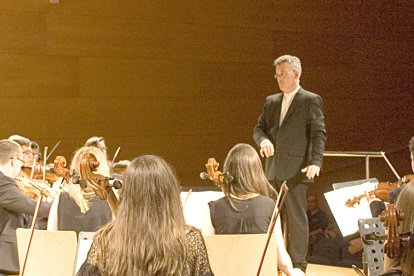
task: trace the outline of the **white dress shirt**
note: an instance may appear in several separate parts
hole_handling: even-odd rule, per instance
[[[292,102],[294,97],[300,88],[300,86],[298,86],[295,90],[289,93],[283,93],[283,97],[281,110],[279,126],[281,125],[285,117],[290,106]]]

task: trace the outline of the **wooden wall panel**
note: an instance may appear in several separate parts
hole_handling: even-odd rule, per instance
[[[59,56],[29,55],[5,54],[0,54],[0,97],[20,97],[24,98],[31,97],[73,97],[78,95],[78,74],[79,66],[77,57]]]
[[[201,184],[198,176],[208,157],[214,156],[222,163],[232,145],[241,142],[253,144],[252,131],[266,97],[278,90],[271,61],[279,55],[289,53],[301,57],[303,67],[302,86],[323,96],[328,135],[327,150],[386,151],[403,175],[409,167],[406,149],[409,138],[414,135],[412,102],[414,97],[412,63],[413,19],[408,12],[413,5],[408,1],[390,2],[308,1],[276,0],[254,1],[241,0],[197,2],[192,1],[60,0],[60,4],[51,4],[47,1],[18,1],[4,0],[0,4],[0,115],[2,119],[1,138],[17,133],[39,141],[41,145],[51,147],[59,140],[63,140],[58,152],[68,156],[90,136],[102,134],[107,140],[111,156],[119,145],[122,149],[120,158],[132,158],[140,154],[151,153],[162,155],[177,168],[180,177],[186,185]],[[320,195],[334,182],[358,179],[364,176],[364,162],[351,159],[326,158],[323,174],[310,189]],[[379,159],[372,164],[373,175],[383,178],[390,177],[389,170]]]

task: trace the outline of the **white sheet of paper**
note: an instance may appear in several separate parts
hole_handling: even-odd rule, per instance
[[[211,222],[210,214],[210,210],[208,204],[210,202],[218,199],[224,197],[223,192],[209,191],[203,192],[191,192],[186,202],[188,192],[181,192],[181,200],[184,205],[184,212],[185,222],[189,225],[193,226],[201,230],[203,234],[214,234],[214,229]]]
[[[355,204],[354,207],[347,207],[345,204],[348,199],[353,199],[353,198],[365,193],[365,191],[370,191],[374,190],[377,183],[373,182],[368,182],[360,185],[342,188],[328,192],[324,194],[330,208],[341,232],[343,236],[349,235],[359,231],[358,224],[358,219],[373,218],[370,210],[369,205],[365,197],[361,200],[359,204]]]

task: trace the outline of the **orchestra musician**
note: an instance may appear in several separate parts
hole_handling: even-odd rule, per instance
[[[22,216],[25,214],[32,216],[35,212],[36,202],[35,200],[25,195],[18,187],[14,179],[19,173],[23,164],[25,163],[22,148],[17,142],[6,139],[0,140],[0,231],[0,274],[19,274],[19,267],[16,234],[16,229],[25,227]],[[41,202],[39,212],[39,217],[47,217],[50,209],[50,203],[46,202]],[[30,149],[30,145],[27,147]]]
[[[384,262],[385,270],[386,272],[381,276],[408,275],[414,275],[414,242],[411,240],[410,244],[404,247],[402,247],[402,251],[399,257],[391,259],[386,256]],[[402,211],[404,215],[403,219],[399,228],[399,233],[406,233],[414,230],[414,181],[411,181],[403,187],[397,201],[396,205],[396,209]]]
[[[107,155],[107,149],[106,145],[105,140],[103,137],[93,136],[94,137],[90,137],[86,142],[84,146],[87,147],[95,147],[100,149],[101,150]]]
[[[18,135],[13,135],[9,137],[9,140],[11,140],[17,143],[21,146],[23,153],[23,158],[24,162],[23,167],[31,167],[33,164],[34,156],[31,147],[31,142],[28,138]]]
[[[93,190],[87,187],[86,183],[77,184],[72,182],[74,178],[70,178],[69,183],[65,184],[65,188],[54,201],[50,213],[47,228],[49,230],[60,230],[75,231],[78,235],[80,231],[86,231],[93,232],[112,220],[112,212],[107,201],[102,200],[95,194]],[[109,169],[106,157],[103,151],[95,147],[83,147],[75,153],[72,161],[71,168],[75,175],[80,176],[80,165],[81,159],[85,154],[89,153],[94,154],[100,164],[96,172],[104,176],[109,176]]]
[[[225,197],[209,203],[211,220],[216,234],[254,234],[267,232],[271,221],[276,202],[271,198],[276,198],[277,193],[267,180],[263,171],[261,161],[257,153],[253,147],[247,144],[237,144],[229,151],[224,164],[224,172],[228,173],[233,177],[232,181],[225,182],[222,187]],[[277,249],[278,267],[287,275],[305,275],[299,268],[293,268],[291,259],[284,245],[281,227],[280,218],[278,218],[276,224],[275,233],[277,242]]]
[[[95,234],[92,245],[85,262],[79,270],[78,275],[198,275],[202,276],[213,275],[211,270],[204,240],[199,230],[185,224],[182,205],[180,197],[180,185],[177,177],[171,166],[160,157],[152,155],[145,155],[137,158],[131,162],[124,177],[123,185],[120,191],[119,204],[115,220],[102,228]]]

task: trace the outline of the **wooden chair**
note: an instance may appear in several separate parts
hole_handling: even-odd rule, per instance
[[[252,276],[256,275],[267,239],[267,234],[247,234],[243,235],[203,235],[209,256],[209,259],[212,270],[216,276],[230,276],[234,275],[241,276]],[[263,276],[273,276],[278,275],[277,268],[277,242],[275,236],[272,235],[260,275]]]

